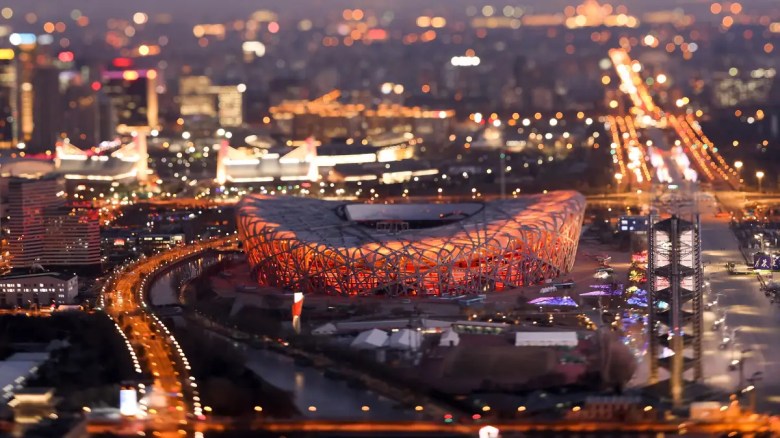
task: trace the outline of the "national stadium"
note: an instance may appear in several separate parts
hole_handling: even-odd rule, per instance
[[[543,194],[522,196],[486,202],[365,204],[343,201],[252,195],[245,197],[238,205],[238,230],[254,275],[261,284],[295,291],[341,295],[450,295],[477,294],[540,283],[568,272],[573,266],[585,209],[585,197],[574,191],[556,191]]]

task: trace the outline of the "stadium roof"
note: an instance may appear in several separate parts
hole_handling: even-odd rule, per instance
[[[440,203],[359,204],[308,198],[248,196],[238,206],[238,229],[254,272],[262,283],[295,290],[347,294],[379,293],[398,294],[482,293],[511,286],[533,284],[569,271],[573,266],[586,200],[578,192],[561,191],[488,202]]]
[[[374,249],[397,242],[410,241],[425,242],[427,249],[421,249],[423,253],[430,251],[435,259],[454,246],[463,245],[473,246],[476,242],[495,241],[505,244],[511,239],[514,230],[539,228],[553,230],[559,229],[565,219],[565,213],[582,209],[585,202],[584,197],[578,193],[569,191],[559,191],[541,195],[530,195],[504,200],[481,203],[462,204],[464,213],[472,213],[460,220],[429,228],[411,229],[398,234],[384,233],[345,219],[339,213],[340,208],[359,204],[306,198],[250,196],[241,201],[239,216],[251,216],[257,219],[258,225],[266,228],[266,232],[273,231],[276,239],[294,239],[304,242],[344,248],[352,248],[364,246]],[[399,204],[395,209],[393,204],[377,206],[386,213],[388,221],[402,220],[410,204]],[[420,208],[442,208],[448,211],[454,209],[452,204],[420,204]],[[471,208],[474,204],[481,205],[476,210]],[[382,220],[377,215],[373,220]]]

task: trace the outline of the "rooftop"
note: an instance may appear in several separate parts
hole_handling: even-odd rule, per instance
[[[0,282],[5,280],[16,279],[40,278],[51,277],[56,278],[62,280],[69,280],[77,276],[74,274],[69,274],[53,272],[39,272],[35,273],[25,273],[13,274],[0,277]]]
[[[392,252],[400,247],[416,242],[416,256],[421,260],[436,260],[449,257],[457,257],[460,248],[487,243],[505,248],[522,231],[529,232],[538,231],[557,232],[566,225],[567,218],[574,212],[582,211],[585,201],[583,196],[574,191],[559,191],[482,203],[447,204],[443,203],[380,204],[366,205],[340,201],[327,201],[318,199],[254,195],[246,197],[240,202],[238,214],[243,226],[253,228],[248,234],[264,234],[276,240],[294,239],[310,245],[325,245],[374,255]],[[441,221],[439,226],[409,229],[396,234],[382,232],[347,219],[364,218],[372,215],[372,220],[408,220],[418,213],[438,219],[455,211],[462,211],[460,220]],[[345,209],[354,216],[340,214]]]

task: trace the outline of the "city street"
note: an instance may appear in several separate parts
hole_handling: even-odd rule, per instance
[[[110,316],[121,325],[133,328],[128,337],[138,355],[142,345],[145,352],[146,362],[144,366],[153,377],[153,385],[149,392],[149,406],[147,410],[147,418],[155,431],[179,434],[179,430],[188,423],[187,411],[191,408],[195,416],[202,415],[200,399],[197,395],[197,385],[187,372],[189,365],[184,355],[175,340],[159,322],[154,315],[143,311],[145,297],[142,296],[147,279],[156,271],[202,250],[221,247],[229,243],[228,237],[173,249],[148,258],[143,259],[120,274],[106,294],[111,303],[107,309]],[[183,391],[183,385],[189,385],[193,394],[190,403],[186,403]]]

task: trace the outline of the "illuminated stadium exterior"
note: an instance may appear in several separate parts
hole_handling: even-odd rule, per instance
[[[450,203],[358,204],[348,202],[284,197],[248,196],[240,202],[238,212],[239,233],[254,274],[260,283],[296,291],[354,295],[384,294],[399,295],[473,294],[538,283],[570,271],[574,263],[585,207],[585,199],[581,194],[569,191],[558,191],[542,195],[532,195],[489,202]]]

